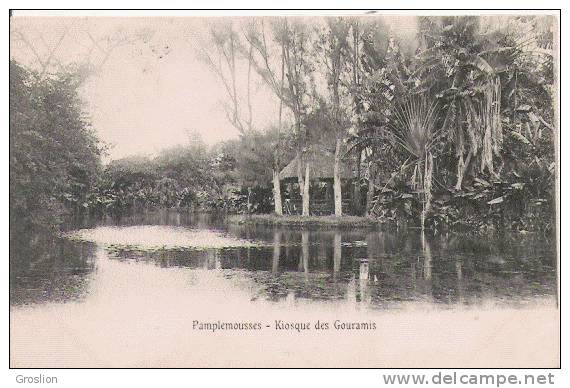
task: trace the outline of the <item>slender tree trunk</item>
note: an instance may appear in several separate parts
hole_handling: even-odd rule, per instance
[[[431,191],[432,187],[433,160],[432,153],[428,153],[425,159],[424,164],[423,187],[423,209],[421,215],[421,227],[422,233],[425,229],[425,222],[427,215],[431,208],[431,200],[432,195]]]
[[[457,165],[457,179],[455,187],[455,190],[461,190],[462,183],[464,175],[464,171],[465,163],[463,156],[461,152]]]
[[[277,146],[274,156],[273,186],[274,201],[275,213],[280,216],[283,216],[283,211],[281,195],[280,184],[280,147],[281,145],[280,138],[282,123],[283,100],[281,97],[279,100],[279,114]],[[284,58],[283,47],[282,45],[281,64],[281,82],[280,80],[281,89],[283,89],[284,79]]]
[[[247,197],[247,212],[248,214],[251,213],[251,204],[250,200],[251,194],[251,189],[249,186],[247,189],[248,192]]]
[[[370,166],[369,175],[368,189],[367,191],[365,215],[367,218],[370,214],[375,190],[375,184],[374,186],[376,175],[376,167],[375,163],[372,162]]]
[[[305,216],[309,216],[309,207],[310,203],[309,199],[310,193],[310,164],[307,160],[305,168],[305,175],[303,191],[302,200],[302,215]]]
[[[422,252],[424,257],[424,266],[423,271],[424,279],[429,281],[432,277],[432,258],[431,249],[428,240],[426,239],[425,232],[422,230],[421,235]]]
[[[274,168],[273,173],[273,183],[274,205],[274,209],[276,214],[280,216],[282,216],[283,215],[283,211],[281,198],[280,181],[280,174],[278,170]]]
[[[303,159],[301,156],[301,151],[297,149],[297,177],[299,188],[299,192],[302,199],[302,210],[304,216],[304,212],[305,194],[305,181],[303,175]]]
[[[253,53],[253,46],[254,45],[250,44],[248,57],[248,61],[247,84],[247,93],[248,115],[248,129],[251,131],[253,128],[252,112],[251,95],[251,73]]]
[[[362,208],[361,193],[361,171],[362,151],[359,151],[357,159],[357,175],[356,179],[353,183],[353,199],[352,204],[353,202],[354,211],[356,215],[361,215]]]
[[[342,216],[342,193],[340,172],[341,154],[341,140],[337,138],[336,143],[333,174],[334,184],[334,196],[335,212],[335,216]]]
[[[464,161],[463,156],[464,155],[461,155],[458,162],[457,171],[457,181],[455,187],[456,190],[461,190],[463,180],[471,159],[472,154],[469,152],[466,159]]]

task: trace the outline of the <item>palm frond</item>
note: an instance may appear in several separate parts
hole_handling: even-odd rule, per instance
[[[395,143],[408,153],[418,158],[423,158],[441,136],[444,132],[444,128],[436,129],[439,110],[439,105],[436,100],[431,101],[424,95],[412,95],[395,110],[392,121],[389,124]]]

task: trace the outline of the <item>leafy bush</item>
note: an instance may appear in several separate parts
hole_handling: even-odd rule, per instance
[[[10,61],[10,235],[37,229],[56,229],[64,217],[84,211],[89,204],[88,199],[101,169],[100,158],[102,147],[82,109],[82,103],[78,95],[79,79],[72,73],[62,72],[51,77],[38,79],[37,75],[25,69],[15,62]]]

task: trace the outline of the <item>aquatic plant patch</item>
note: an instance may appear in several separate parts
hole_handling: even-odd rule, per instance
[[[65,236],[70,239],[82,241],[88,241],[107,246],[115,245],[130,246],[134,246],[144,249],[160,249],[193,248],[217,248],[236,247],[259,246],[264,245],[260,242],[247,240],[226,235],[220,232],[209,230],[201,230],[159,225],[144,225],[118,228],[114,227],[100,227],[93,229],[82,229],[68,233]]]

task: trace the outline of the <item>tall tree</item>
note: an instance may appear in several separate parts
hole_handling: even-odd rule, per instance
[[[368,187],[364,209],[364,214],[368,216],[371,210],[378,177],[382,171],[380,164],[386,163],[386,145],[377,134],[377,126],[382,126],[382,120],[378,120],[377,112],[381,112],[393,105],[393,92],[390,88],[391,83],[387,69],[388,50],[390,33],[388,26],[378,19],[368,20],[354,18],[349,21],[350,26],[349,49],[349,64],[352,77],[348,86],[352,100],[353,117],[352,122],[352,132],[349,137],[351,148],[354,152],[358,161],[358,175],[360,179],[362,158],[365,163],[365,173],[368,178]],[[357,185],[354,191],[360,190]]]
[[[200,54],[202,59],[218,77],[224,87],[229,102],[224,103],[227,118],[230,123],[243,135],[253,130],[253,123],[251,99],[251,73],[253,50],[252,46],[245,48],[239,34],[230,22],[225,24],[213,26],[210,30],[210,38],[201,49]],[[238,77],[238,66],[240,61],[245,59],[247,62],[247,72],[246,95],[247,113],[242,113],[241,100],[241,95],[237,87]]]
[[[294,129],[297,139],[297,172],[302,201],[302,215],[309,216],[310,161],[306,159],[304,153],[307,142],[307,129],[303,122],[307,113],[310,96],[310,86],[313,69],[309,60],[310,31],[302,21],[290,22],[286,17],[272,21],[271,42],[262,19],[259,24],[253,24],[246,36],[251,45],[255,48],[256,54],[253,63],[256,70],[268,86],[284,105],[290,109],[294,118]],[[281,52],[281,78],[275,70],[271,55],[275,45]]]
[[[502,117],[505,109],[504,103],[516,105],[510,109],[510,119],[516,122],[520,93],[517,89],[517,80],[529,73],[525,62],[532,56],[533,68],[545,65],[544,61],[551,63],[552,56],[548,48],[542,47],[534,35],[540,31],[539,26],[534,25],[531,30],[513,31],[511,26],[498,26],[495,19],[487,26],[482,26],[482,18],[470,17],[444,17],[440,18],[421,18],[420,23],[423,46],[419,55],[420,65],[415,75],[422,80],[422,86],[439,95],[446,108],[447,114],[446,123],[454,140],[454,147],[457,160],[455,190],[461,190],[465,177],[470,171],[472,175],[485,175],[498,180],[501,171],[496,162],[501,163],[505,121]],[[507,92],[507,99],[502,95]]]
[[[83,107],[78,91],[80,81],[75,74],[60,73],[56,76],[40,78],[13,61],[10,61],[10,215],[11,235],[23,231],[57,227],[66,214],[80,214],[87,206],[87,197],[95,183],[101,166],[100,156],[103,149],[84,113]]]
[[[348,42],[350,26],[347,21],[341,18],[332,18],[327,20],[326,26],[321,33],[320,41],[317,47],[322,54],[322,62],[325,66],[326,72],[327,86],[331,110],[333,130],[335,142],[335,153],[333,171],[334,205],[334,211],[336,216],[342,216],[342,196],[341,173],[342,151],[343,141],[347,130],[350,123],[347,119],[349,113],[346,108],[345,97],[348,96],[348,91],[344,86],[348,85],[341,80],[345,75],[350,57],[348,49]]]

